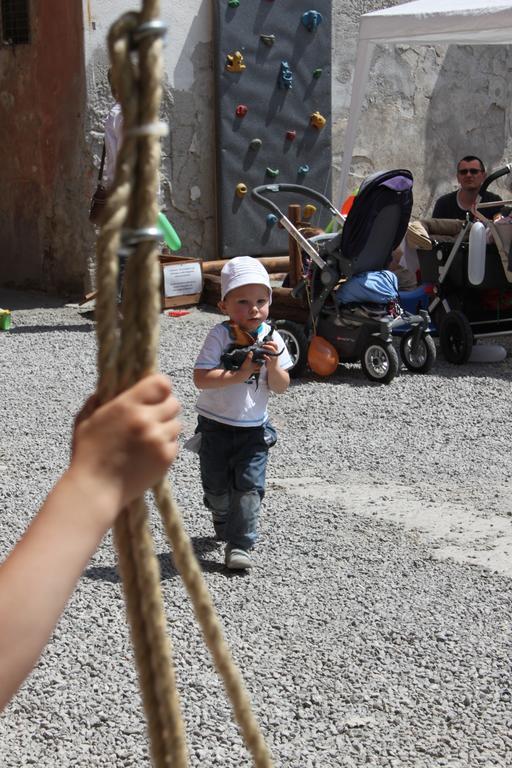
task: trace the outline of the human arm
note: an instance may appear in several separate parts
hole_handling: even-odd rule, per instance
[[[287,370],[283,369],[280,364],[279,355],[274,353],[279,352],[278,344],[274,341],[270,341],[263,344],[263,349],[267,349],[275,354],[271,355],[265,355],[265,364],[267,368],[267,381],[269,389],[276,394],[282,394],[287,390],[290,380]]]
[[[444,218],[443,213],[443,199],[441,196],[436,202],[434,206],[432,214],[432,218]]]
[[[108,403],[94,410],[87,408],[77,419],[70,465],[58,481],[24,535],[0,567],[0,710],[4,707],[36,662],[85,566],[121,510],[159,480],[177,454],[177,438],[181,428],[178,420],[179,404],[171,394],[170,382],[165,376],[155,374],[144,379]]]
[[[193,374],[194,385],[199,389],[221,389],[232,385],[246,382],[253,373],[259,372],[261,366],[252,361],[253,353],[249,352],[239,370],[226,370],[222,368],[215,368],[209,369],[195,368]]]

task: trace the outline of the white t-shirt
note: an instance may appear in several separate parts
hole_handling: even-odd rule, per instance
[[[237,383],[223,388],[202,390],[198,398],[196,409],[200,415],[228,425],[244,427],[254,427],[263,425],[268,419],[267,405],[269,396],[267,369],[264,364],[260,371],[258,383],[253,380],[248,383]],[[207,369],[222,368],[221,356],[233,343],[227,324],[221,323],[211,329],[196,360],[194,369]],[[275,329],[271,339],[277,344],[280,354],[278,358],[280,367],[286,370],[292,367],[293,363],[282,338]],[[264,322],[259,329],[258,340],[262,340],[270,330],[270,326]]]

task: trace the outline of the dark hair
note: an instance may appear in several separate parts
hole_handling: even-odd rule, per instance
[[[483,162],[479,157],[472,155],[467,155],[460,159],[457,164],[457,171],[459,170],[459,166],[461,162],[467,162],[478,161],[480,165],[480,170],[484,172],[485,172],[485,167]]]

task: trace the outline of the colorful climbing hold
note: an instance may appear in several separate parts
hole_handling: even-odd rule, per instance
[[[279,177],[279,168],[270,168],[268,165],[266,169],[265,168],[265,173],[269,176],[271,176],[274,180],[278,175]]]
[[[305,164],[303,165],[301,165],[298,169],[298,174],[301,175],[305,175],[309,172],[310,168],[309,165]]]
[[[275,35],[272,34],[268,35],[262,34],[261,36],[260,34],[260,39],[263,44],[268,47],[272,47],[274,45],[275,41]]]
[[[315,32],[318,26],[322,23],[323,19],[322,14],[315,10],[308,10],[302,14],[301,20],[303,25],[311,32]]]
[[[241,104],[236,107],[235,113],[237,117],[242,118],[246,115],[248,111],[248,107],[245,105]]]
[[[241,182],[237,184],[236,189],[236,193],[237,197],[242,198],[247,194],[248,189],[246,185],[247,184],[245,184]]]
[[[290,141],[294,141],[296,137],[296,130],[292,129],[293,130],[287,130],[285,135],[287,140]]]
[[[303,213],[303,218],[306,220],[310,219],[316,212],[317,210],[316,206],[315,206],[311,204],[308,204],[304,206]]]
[[[243,59],[243,54],[239,51],[235,51],[235,52],[226,56],[225,69],[230,72],[235,73],[239,73],[245,70],[246,66]]]
[[[310,124],[317,129],[320,130],[324,127],[327,121],[325,117],[318,111],[316,111],[310,115]]]
[[[321,67],[317,68],[313,71],[313,78],[315,79],[319,79],[321,76],[323,71]]]
[[[279,81],[280,88],[291,89],[293,85],[293,74],[291,70],[287,61],[282,60]]]
[[[271,213],[269,213],[266,217],[267,225],[272,226],[276,224],[278,220],[278,218],[275,214]]]
[[[251,149],[256,151],[257,150],[262,146],[262,140],[259,138],[255,138],[251,140],[250,145],[249,145]]]
[[[228,6],[231,8],[235,8],[239,7],[240,3],[240,0],[228,0]]]

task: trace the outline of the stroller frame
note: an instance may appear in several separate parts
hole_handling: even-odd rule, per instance
[[[464,364],[469,360],[475,339],[512,334],[512,305],[504,310],[498,306],[495,312],[484,308],[481,303],[484,290],[495,290],[500,295],[505,291],[512,293],[511,248],[507,247],[500,233],[500,227],[477,213],[484,208],[511,205],[512,201],[502,201],[497,204],[476,204],[477,220],[483,220],[492,233],[494,242],[478,249],[472,241],[472,233],[467,237],[470,226],[469,216],[461,224],[461,230],[452,242],[437,241],[435,233],[429,234],[434,246],[432,251],[417,250],[423,282],[432,282],[434,297],[428,305],[428,309],[437,327],[441,350],[448,361],[455,364]],[[508,164],[489,175],[484,181],[478,194],[482,195],[493,181],[512,172],[512,165]],[[480,274],[476,281],[473,275],[475,271]],[[431,220],[431,226],[437,220]]]
[[[366,376],[373,382],[389,383],[399,371],[399,358],[393,343],[393,334],[402,335],[400,350],[403,363],[412,372],[425,373],[432,367],[436,356],[435,345],[428,331],[430,319],[426,309],[414,314],[401,310],[395,315],[381,310],[373,315],[370,305],[339,305],[335,296],[336,286],[357,273],[383,270],[391,257],[391,252],[402,240],[408,223],[412,201],[412,174],[401,169],[375,174],[364,181],[356,202],[347,217],[343,216],[324,195],[304,186],[286,183],[263,185],[252,189],[252,197],[260,204],[271,210],[310,260],[309,272],[290,293],[297,298],[302,295],[307,295],[310,316],[305,326],[285,319],[277,321],[276,325],[286,342],[294,363],[290,373],[293,378],[302,375],[307,368],[309,343],[314,335],[322,336],[335,347],[341,362],[360,362]],[[298,194],[319,202],[342,226],[342,231],[333,235],[318,235],[308,241],[268,195],[275,195],[280,193]],[[370,224],[366,227],[364,206],[374,202]],[[409,182],[406,210],[400,195],[406,192],[405,182]],[[393,189],[400,179],[405,186],[403,190]]]

